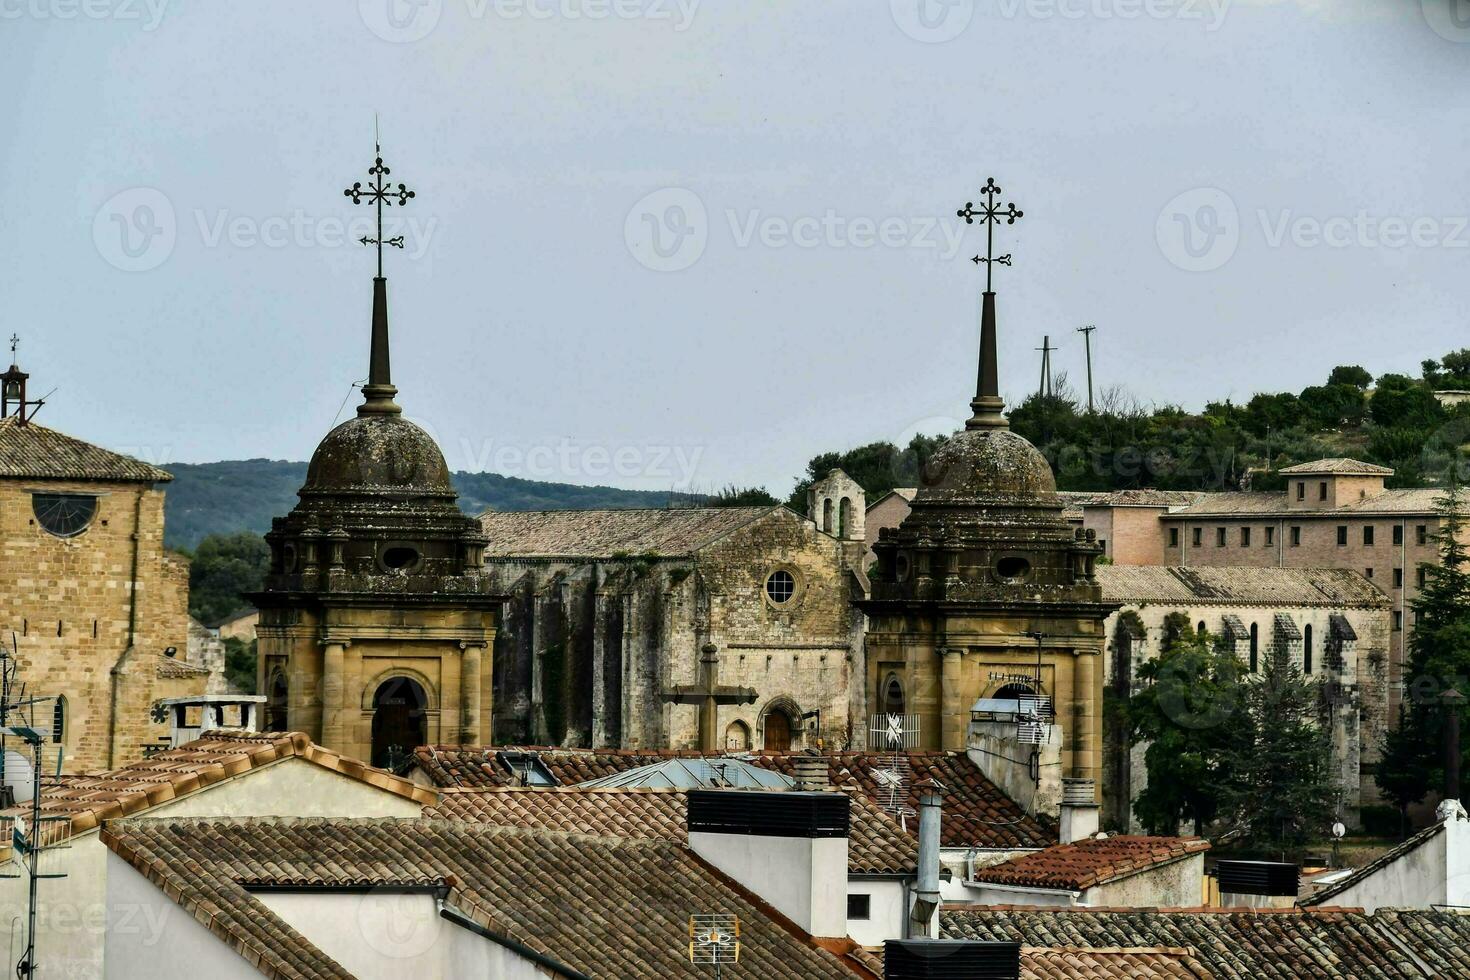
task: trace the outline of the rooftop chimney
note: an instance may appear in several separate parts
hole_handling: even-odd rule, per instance
[[[1095,782],[1090,779],[1063,778],[1063,796],[1060,807],[1059,843],[1068,844],[1094,836],[1100,828],[1099,807],[1095,799]]]
[[[687,826],[689,846],[698,856],[763,899],[815,938],[839,938],[847,935],[847,883],[850,801],[846,793],[733,789],[695,789],[688,792]]]
[[[1440,695],[1445,714],[1445,800],[1459,800],[1461,791],[1460,780],[1461,751],[1460,728],[1460,714],[1466,700],[1465,696],[1452,687]]]
[[[1020,980],[1020,944],[1016,942],[989,942],[922,939],[918,940],[887,940],[884,951],[884,980],[1010,980]]]
[[[918,871],[914,902],[910,912],[910,932],[917,935],[930,936],[936,934],[937,914],[940,903],[939,873],[940,869],[942,787],[937,781],[930,779],[920,784],[918,839]]]

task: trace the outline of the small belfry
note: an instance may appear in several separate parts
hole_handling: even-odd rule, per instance
[[[258,689],[268,696],[268,727],[305,732],[325,747],[391,768],[427,743],[480,744],[492,731],[492,647],[503,597],[494,593],[482,566],[486,540],[477,522],[461,513],[443,454],[430,435],[403,417],[392,380],[386,278],[383,274],[383,245],[402,248],[402,238],[384,237],[383,209],[406,204],[416,195],[403,184],[391,185],[379,146],[367,187],[358,181],[344,193],[356,203],[369,202],[377,209],[377,236],[361,242],[376,247],[368,379],[355,417],[329,431],[315,450],[295,509],[276,520],[267,536],[272,562],[262,591],[251,597],[260,611]]]
[[[986,772],[1035,810],[1051,809],[1061,797],[1061,775],[1071,803],[1094,804],[1101,765],[1103,622],[1113,607],[1104,602],[1093,570],[1101,549],[1094,538],[1066,523],[1049,462],[1029,441],[1010,431],[999,393],[994,265],[1012,266],[1011,254],[995,255],[995,229],[1023,216],[1014,204],[997,204],[1000,189],[991,178],[982,192],[983,204],[968,203],[958,216],[986,225],[986,252],[972,261],[985,267],[978,380],[970,418],[924,466],[909,515],[897,528],[885,528],[874,546],[876,558],[869,597],[858,604],[868,616],[866,697],[871,705],[903,704],[907,713],[918,716],[923,747],[984,752]],[[1011,706],[1011,727],[989,725],[995,706]]]

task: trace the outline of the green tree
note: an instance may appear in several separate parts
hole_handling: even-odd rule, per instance
[[[232,690],[242,693],[256,693],[257,673],[257,641],[252,639],[248,643],[237,637],[228,637],[223,640],[225,648],[225,677]]]
[[[814,482],[823,478],[834,468],[840,468],[863,488],[868,500],[872,501],[898,487],[918,486],[920,469],[938,447],[946,441],[947,437],[916,434],[903,450],[888,442],[872,443],[842,452],[828,452],[812,458],[808,464],[806,475],[797,482],[788,501],[788,506],[800,513],[805,513],[807,508],[807,492]]]
[[[707,505],[714,507],[738,507],[775,505],[780,502],[765,489],[757,487],[741,488],[729,485],[708,499]]]
[[[204,538],[191,557],[189,606],[191,615],[207,624],[213,624],[250,606],[241,593],[260,589],[270,558],[269,548],[263,538],[251,532],[239,532],[226,535],[211,535]]]
[[[1426,583],[1411,605],[1416,620],[1409,641],[1406,687],[1407,705],[1397,729],[1385,736],[1379,781],[1390,798],[1402,808],[1423,799],[1430,789],[1444,784],[1444,707],[1439,697],[1451,687],[1470,695],[1470,559],[1462,539],[1466,527],[1465,492],[1450,468],[1450,480],[1440,504],[1439,564],[1424,564]]]
[[[1235,719],[1245,698],[1242,663],[1206,633],[1195,631],[1181,612],[1166,616],[1159,658],[1141,664],[1136,673],[1144,687],[1130,699],[1125,710],[1130,743],[1149,742],[1145,755],[1147,786],[1134,803],[1134,812],[1151,833],[1173,835],[1182,822],[1191,822],[1198,834],[1219,815],[1225,788],[1231,776],[1227,766]]]
[[[1427,428],[1443,422],[1445,412],[1429,388],[1403,375],[1387,374],[1382,376],[1370,402],[1371,418],[1376,425],[1387,427],[1410,427]]]
[[[1362,390],[1352,385],[1338,383],[1305,388],[1300,394],[1299,402],[1303,415],[1322,428],[1334,428],[1344,424],[1356,426],[1363,422],[1367,413],[1366,399]]]
[[[1340,384],[1353,386],[1361,390],[1367,388],[1372,382],[1373,378],[1370,372],[1358,365],[1340,365],[1333,368],[1328,378],[1327,385],[1334,385]]]
[[[1264,657],[1262,675],[1247,686],[1246,709],[1237,715],[1223,765],[1230,775],[1223,798],[1225,814],[1248,829],[1248,839],[1282,852],[1298,849],[1330,822],[1337,805],[1338,787],[1332,775],[1331,731],[1321,716],[1322,694],[1320,685],[1305,678],[1298,666],[1280,654]]]

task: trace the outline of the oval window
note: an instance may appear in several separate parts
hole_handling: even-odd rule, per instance
[[[382,563],[386,568],[396,571],[406,570],[417,564],[419,557],[419,552],[410,546],[395,545],[385,549],[382,554]]]
[[[901,554],[897,556],[895,563],[895,573],[896,581],[901,583],[906,581],[909,575],[910,569],[910,558],[905,554]]]
[[[784,604],[791,599],[795,591],[795,582],[791,573],[785,570],[777,570],[770,575],[766,581],[765,586],[766,594],[773,603]]]
[[[1019,556],[1004,556],[997,562],[996,571],[1000,578],[1012,582],[1022,580],[1030,573],[1031,567],[1030,563],[1026,558]]]

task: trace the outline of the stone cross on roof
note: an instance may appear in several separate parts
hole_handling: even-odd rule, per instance
[[[722,704],[753,704],[759,695],[753,688],[718,684],[719,662],[718,649],[714,643],[705,643],[700,661],[699,682],[691,685],[675,685],[660,696],[666,703],[696,705],[700,707],[698,729],[700,752],[718,752],[718,706]]]

